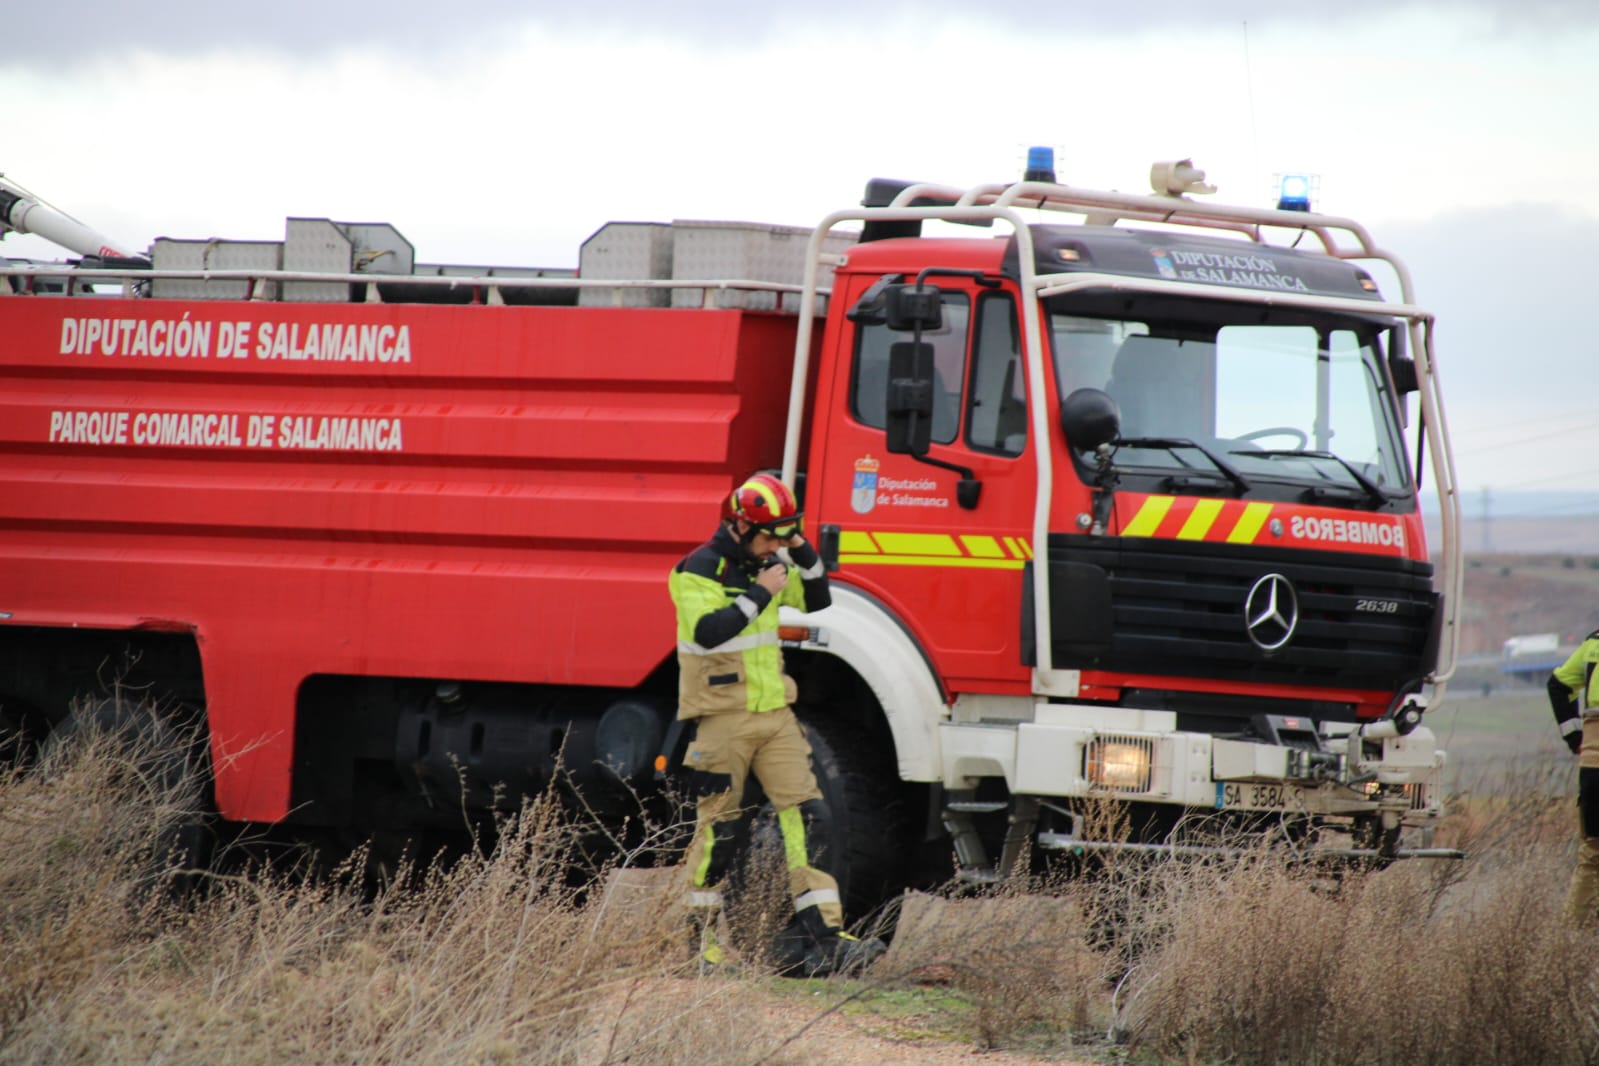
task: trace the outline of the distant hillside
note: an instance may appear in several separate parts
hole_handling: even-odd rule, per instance
[[[1461,539],[1462,549],[1469,554],[1534,553],[1599,553],[1599,515],[1574,515],[1539,517],[1509,517],[1484,519],[1466,513],[1462,518]],[[1434,546],[1441,541],[1441,530],[1435,515],[1427,515],[1427,542]]]
[[[1464,605],[1460,620],[1462,656],[1499,655],[1505,640],[1513,636],[1538,633],[1558,633],[1563,646],[1570,646],[1599,626],[1599,554],[1556,554],[1524,554],[1468,555],[1464,579]],[[1589,536],[1590,551],[1598,550]]]
[[[1594,492],[1554,492],[1479,490],[1461,493],[1462,547],[1467,553],[1599,553],[1599,484]],[[1424,490],[1423,499],[1429,542],[1435,544],[1440,536],[1434,497]]]

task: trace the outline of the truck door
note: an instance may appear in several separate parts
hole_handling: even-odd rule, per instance
[[[933,354],[932,443],[926,457],[946,465],[932,465],[908,454],[892,454],[885,450],[890,347],[911,337],[865,315],[838,331],[829,392],[817,398],[826,405],[823,459],[807,483],[808,510],[819,522],[839,526],[836,580],[853,584],[883,600],[913,631],[951,690],[1027,691],[1028,676],[1019,653],[1023,566],[1029,558],[1037,442],[1029,440],[1025,371],[1021,362],[1018,299],[1013,291],[964,279],[941,280],[943,311],[941,327],[922,333]],[[975,505],[962,506],[958,482],[976,481]],[[871,279],[861,279],[850,299],[857,299]]]

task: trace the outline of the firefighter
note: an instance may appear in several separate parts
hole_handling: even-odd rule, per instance
[[[721,884],[733,865],[732,841],[748,774],[753,772],[776,810],[796,915],[780,944],[780,964],[811,976],[860,967],[885,950],[881,940],[856,938],[845,931],[838,883],[818,862],[818,849],[825,839],[830,814],[811,767],[809,745],[792,710],[797,686],[784,670],[778,631],[778,609],[781,604],[816,612],[830,604],[829,582],[820,556],[801,534],[801,516],[793,491],[775,475],[760,472],[737,486],[724,502],[722,520],[711,539],[676,564],[668,582],[676,613],[680,688],[678,717],[691,723],[692,737],[684,760],[697,803],[695,835],[686,855],[689,909],[703,971],[727,962],[717,931],[722,901]]]
[[[1566,905],[1567,916],[1575,923],[1588,924],[1599,918],[1599,671],[1599,629],[1588,635],[1567,660],[1552,671],[1548,684],[1551,706],[1564,739],[1574,754],[1579,754],[1578,803],[1581,824],[1577,864],[1572,877]]]

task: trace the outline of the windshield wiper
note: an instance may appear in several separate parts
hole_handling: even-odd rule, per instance
[[[1382,488],[1356,467],[1338,455],[1324,450],[1292,449],[1260,450],[1229,451],[1229,454],[1271,458],[1286,457],[1328,460],[1335,462],[1341,466],[1355,482],[1374,506],[1380,506],[1387,503],[1389,498]]]
[[[1129,438],[1118,439],[1113,442],[1117,447],[1148,448],[1157,448],[1174,452],[1180,449],[1192,449],[1197,451],[1213,464],[1222,475],[1235,486],[1240,496],[1246,494],[1250,489],[1250,483],[1238,469],[1215,453],[1190,439],[1182,438]]]

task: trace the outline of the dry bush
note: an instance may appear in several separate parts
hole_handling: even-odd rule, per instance
[[[1571,860],[1574,817],[1546,798],[1479,809],[1458,832],[1484,843],[1465,863],[1407,863],[1330,882],[1321,871],[1287,868],[1264,852],[1228,866],[1170,863],[1153,885],[1137,921],[1160,928],[1120,990],[1120,1022],[1134,1044],[1165,1058],[1188,1062],[1341,1064],[1386,1066],[1467,1063],[1581,1064],[1599,1060],[1599,935],[1567,926],[1560,916]]]
[[[1020,884],[985,895],[967,898],[908,893],[902,902],[895,937],[888,953],[871,968],[867,977],[877,987],[924,983],[948,984],[972,1004],[979,1045],[989,1049],[1042,1043],[1067,1046],[1090,1031],[1094,1003],[1101,997],[1106,961],[1088,946],[1088,924],[1080,902],[1055,895],[1034,894],[1033,887]]]
[[[367,885],[361,855],[330,877],[310,879],[247,871],[211,875],[206,892],[184,900],[159,892],[171,827],[193,816],[191,792],[147,771],[151,753],[93,739],[49,754],[43,766],[0,774],[0,1060],[16,1063],[170,1061],[263,1062],[778,1063],[804,1060],[804,1018],[773,1019],[762,1009],[760,944],[791,912],[781,865],[756,855],[731,917],[751,960],[744,977],[692,977],[676,871],[620,874],[597,889],[571,876],[580,829],[550,795],[533,800],[502,825],[492,850],[404,871],[381,889]],[[993,1048],[1073,1043],[1098,1026],[1114,979],[1113,1022],[1150,1055],[1193,1062],[1341,1064],[1590,1063],[1599,1060],[1599,934],[1567,928],[1558,918],[1574,852],[1572,801],[1537,784],[1459,807],[1440,834],[1473,849],[1465,863],[1409,863],[1339,878],[1285,864],[1264,848],[1222,861],[1106,856],[1088,876],[1051,884],[1020,883],[975,897],[908,897],[892,950],[866,973],[864,988],[941,981],[972,1006],[980,1041]],[[1109,807],[1086,816],[1114,837],[1115,811]],[[642,887],[626,902],[617,886],[632,877]]]
[[[195,818],[197,798],[191,782],[174,782],[150,770],[155,754],[148,745],[98,732],[83,734],[72,745],[49,745],[38,762],[28,767],[17,763],[0,772],[0,1050],[35,1010],[119,954],[127,942],[151,926],[167,900],[160,891],[176,858],[168,852],[174,829]]]
[[[795,917],[786,859],[782,840],[774,823],[767,832],[754,832],[744,855],[738,860],[736,873],[729,879],[725,908],[725,931],[747,975],[770,974],[778,967],[777,940]]]
[[[1559,758],[1538,763],[1505,766],[1474,775],[1471,789],[1454,795],[1438,831],[1438,843],[1461,848],[1490,863],[1519,861],[1528,847],[1565,845],[1570,841],[1575,819],[1557,816],[1574,811],[1576,788],[1574,767],[1569,759]]]
[[[205,892],[183,899],[146,891],[170,801],[114,738],[73,745],[36,770],[0,777],[0,1059],[9,1063],[195,1061],[493,1062],[542,1063],[783,1061],[783,1039],[731,981],[693,978],[682,934],[681,888],[659,894],[622,922],[607,910],[616,900],[570,877],[576,831],[551,795],[531,801],[501,827],[492,852],[400,872],[386,888],[368,887],[362,855],[320,881],[257,870],[211,875]]]

